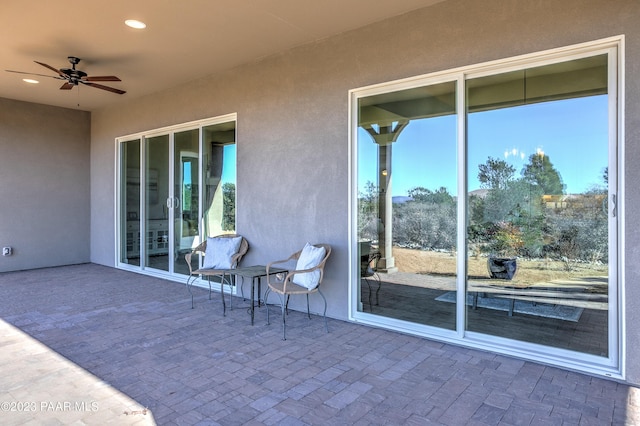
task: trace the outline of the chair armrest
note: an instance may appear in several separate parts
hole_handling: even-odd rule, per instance
[[[320,271],[320,277],[318,282],[322,281],[324,266],[325,262],[321,262],[321,263],[312,268],[301,270],[297,270],[289,271],[286,277],[285,276],[285,281],[290,280],[294,275],[312,272],[318,270]]]
[[[297,253],[292,254],[289,258],[282,260],[273,261],[267,264],[266,267],[267,277],[269,273],[269,269],[270,269],[272,265],[283,264],[288,262],[292,260],[297,260],[300,254],[300,252],[295,252]]]
[[[291,260],[290,257],[289,259],[274,261],[267,264],[266,267],[267,281],[269,281],[269,277],[270,273],[269,271],[273,265],[284,264]]]
[[[192,254],[194,252],[189,252],[185,254],[185,260],[188,266],[190,273],[191,276],[193,272],[191,264],[191,260]]]
[[[231,259],[231,269],[235,269],[237,267],[239,259],[243,258],[243,254],[237,253],[233,255]]]
[[[206,248],[207,241],[206,240],[202,242],[199,245],[194,248],[189,252],[185,254],[185,261],[186,261],[189,268],[190,274],[191,275],[193,274],[193,270],[191,264],[191,258],[193,254],[198,253],[198,252],[203,254],[204,255]]]
[[[293,254],[288,258],[283,260],[279,260],[271,262],[266,265],[266,270],[267,284],[269,285],[271,283],[270,274],[271,276],[269,269],[274,265],[282,265],[294,260],[299,256],[299,252]],[[286,288],[286,283],[288,279],[289,279],[291,274],[289,273],[288,272],[284,279],[285,285],[284,283],[284,288]]]
[[[283,292],[286,292],[287,284],[292,281],[293,275],[300,274],[312,272],[318,270],[320,271],[320,276],[318,280],[318,283],[322,282],[323,277],[324,273],[324,268],[325,260],[314,267],[308,269],[298,270],[289,270],[284,278],[283,283]]]
[[[378,268],[378,264],[381,258],[381,254],[378,252],[373,252],[368,255],[361,256],[361,275],[364,277],[372,276],[376,273]]]

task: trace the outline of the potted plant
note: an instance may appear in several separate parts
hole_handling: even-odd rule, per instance
[[[491,254],[488,259],[488,270],[491,278],[512,280],[517,270],[517,260],[516,253],[524,246],[524,242],[522,232],[519,227],[510,222],[506,222],[502,221],[497,223],[493,235],[493,241],[491,245]]]

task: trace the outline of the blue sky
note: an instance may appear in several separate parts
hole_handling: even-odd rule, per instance
[[[236,144],[229,144],[224,146],[223,150],[223,154],[224,158],[223,165],[221,181],[224,183],[230,182],[236,184]]]
[[[477,178],[478,166],[486,162],[489,156],[504,160],[516,169],[515,178],[520,177],[522,168],[528,163],[530,154],[543,152],[559,172],[566,187],[566,193],[580,193],[597,184],[603,184],[602,175],[608,160],[608,136],[607,95],[602,95],[520,106],[470,114],[468,120],[468,138],[469,190],[479,189]],[[419,186],[434,190],[444,185],[452,195],[456,193],[457,124],[455,115],[413,121],[404,130],[393,146],[393,196],[406,195],[409,189]],[[366,132],[359,128],[359,173],[358,186],[361,191],[368,179],[376,184],[377,147]]]

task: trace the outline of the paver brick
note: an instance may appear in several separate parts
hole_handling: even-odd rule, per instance
[[[0,390],[12,401],[33,397],[45,400],[97,400],[100,409],[95,413],[37,413],[15,416],[0,412],[0,424],[95,424],[308,425],[467,424],[471,425],[640,424],[640,391],[625,384],[503,356],[370,327],[329,319],[330,334],[325,333],[323,319],[293,311],[289,312],[288,341],[281,341],[280,310],[272,309],[272,324],[267,327],[264,308],[257,309],[255,326],[250,325],[245,302],[235,297],[234,308],[223,317],[219,294],[209,299],[206,290],[194,289],[197,307],[190,309],[190,298],[182,284],[96,265],[89,264],[0,274]],[[123,414],[148,409],[147,414]]]

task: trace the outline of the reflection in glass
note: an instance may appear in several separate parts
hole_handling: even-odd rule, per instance
[[[204,190],[204,215],[203,219],[205,236],[214,236],[226,233],[235,233],[236,176],[235,171],[236,156],[235,143],[235,122],[228,122],[208,126],[203,128],[203,156],[204,180],[203,184]]]
[[[120,239],[121,244],[120,255],[120,262],[138,266],[140,265],[140,225],[139,221],[140,203],[140,141],[137,140],[123,142],[121,149],[121,189],[120,216],[122,225],[120,229],[121,234]]]
[[[360,266],[360,289],[359,310],[393,318],[449,329],[456,328],[456,245],[457,227],[456,212],[457,176],[457,133],[455,81],[361,98],[358,104],[358,134],[357,151],[358,159],[357,186],[358,190],[357,223]]]
[[[169,228],[168,224],[170,207],[169,200],[169,135],[163,135],[149,138],[145,140],[146,165],[145,170],[145,213],[144,217],[145,229],[145,266],[169,272]]]
[[[199,187],[198,183],[199,175],[199,129],[193,129],[188,131],[176,132],[174,136],[174,195],[175,201],[173,205],[174,217],[174,272],[185,274],[189,272],[183,256],[199,243],[198,231],[199,203]]]
[[[608,124],[607,57],[603,55],[467,80],[468,228],[467,330],[608,357],[608,215],[607,210],[608,180]]]

